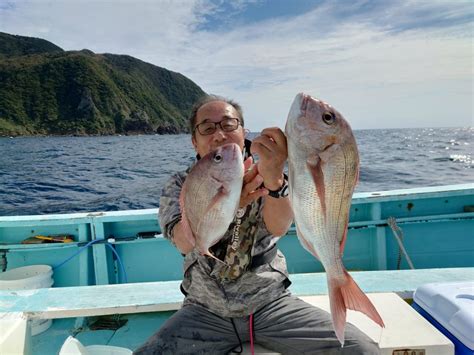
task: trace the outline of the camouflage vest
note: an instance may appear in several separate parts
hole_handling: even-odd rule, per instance
[[[238,279],[250,266],[252,258],[252,250],[255,240],[257,225],[256,217],[260,206],[260,202],[254,202],[246,207],[238,210],[233,222],[228,228],[231,232],[231,236],[215,246],[212,250],[218,258],[224,261],[225,265],[217,262],[213,261],[213,269],[212,275],[224,282]]]

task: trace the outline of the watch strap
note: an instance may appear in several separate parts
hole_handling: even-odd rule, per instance
[[[269,190],[268,189],[269,193],[268,195],[274,198],[280,198],[288,196],[288,179],[285,173],[284,175],[284,179],[283,183],[279,189],[275,190]]]

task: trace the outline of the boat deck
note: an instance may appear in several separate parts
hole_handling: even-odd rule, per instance
[[[22,339],[18,342],[35,354],[57,353],[61,345],[69,335],[73,335],[86,345],[114,345],[134,349],[152,334],[181,304],[183,297],[179,289],[182,276],[183,257],[169,241],[162,237],[157,217],[158,209],[29,216],[0,216],[0,272],[27,265],[47,264],[54,268],[54,288],[25,291],[0,291],[0,328],[12,329],[9,333],[0,332],[0,354],[14,335]],[[350,213],[349,230],[342,261],[361,288],[367,293],[375,295],[394,291],[404,299],[411,298],[414,290],[420,285],[433,282],[462,281],[474,281],[474,184],[470,184],[354,194]],[[285,255],[292,282],[290,289],[293,294],[302,297],[327,296],[326,276],[321,264],[300,246],[294,227],[277,244]],[[25,318],[56,319],[46,332],[29,338]],[[22,244],[38,235],[68,235],[74,240],[70,243]],[[110,321],[99,330],[92,330],[89,324],[97,318],[104,320],[104,315],[115,315],[128,322],[113,331]],[[394,219],[403,232],[397,239],[391,223]],[[409,270],[409,257],[415,270]],[[402,257],[401,249],[405,249],[407,257]],[[18,325],[15,331],[11,326],[14,322]]]
[[[33,337],[29,346],[36,353],[56,353],[69,335],[73,335],[85,345],[110,345],[135,349],[160,327],[181,305],[183,297],[179,290],[179,281],[55,288],[17,291],[0,291],[0,312],[23,312],[31,319],[55,319],[52,326],[45,332]],[[414,314],[408,304],[392,292],[395,291],[406,298],[410,298],[413,291],[420,285],[433,282],[464,281],[474,281],[474,268],[448,268],[446,269],[403,270],[352,272],[353,277],[363,290],[369,294],[386,315],[382,314],[387,320],[389,326],[383,331],[364,316],[356,312],[351,312],[357,325],[380,344],[382,350],[392,350],[407,343],[393,343],[393,334],[402,334],[402,339],[412,339],[402,332],[407,332],[406,318],[412,322],[420,322],[423,331],[430,333],[444,352],[433,351],[426,354],[446,354],[451,345],[432,328]],[[292,293],[324,309],[328,307],[325,273],[291,274],[293,284],[289,287]],[[104,329],[92,330],[90,325],[100,316],[116,315],[108,318]],[[425,338],[413,337],[411,346],[428,348],[428,340],[418,341]],[[127,320],[126,324],[113,330],[114,321]],[[388,302],[388,306],[383,306],[384,302]],[[404,317],[399,315],[404,311]]]

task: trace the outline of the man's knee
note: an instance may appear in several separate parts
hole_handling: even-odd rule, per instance
[[[353,348],[349,351],[348,350],[347,354],[374,354],[372,355],[380,354],[380,350],[378,346],[375,342],[363,342],[359,344],[358,344]]]
[[[348,323],[346,329],[346,343],[343,349],[346,348],[348,350],[343,353],[352,354],[380,354],[380,350],[378,344],[363,332],[352,324]]]
[[[362,332],[356,337],[356,339],[351,341],[347,341],[345,345],[342,349],[344,354],[380,354],[380,350],[378,344],[376,343]]]
[[[174,354],[176,349],[176,340],[173,340],[169,333],[161,330],[149,337],[146,342],[133,352],[134,355],[139,354]]]

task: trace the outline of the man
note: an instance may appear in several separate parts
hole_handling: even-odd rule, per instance
[[[292,212],[287,193],[287,180],[283,172],[287,156],[286,138],[280,128],[267,128],[252,142],[245,139],[244,120],[240,106],[233,101],[217,96],[206,96],[194,106],[190,121],[192,140],[198,159],[222,145],[235,142],[242,149],[247,170],[245,174],[239,209],[236,217],[221,241],[211,248],[212,253],[226,263],[220,263],[198,253],[188,241],[183,232],[179,204],[179,195],[188,171],[175,174],[164,188],[160,202],[160,223],[165,237],[169,238],[184,256],[184,277],[181,288],[186,297],[182,306],[135,354],[227,354],[234,349],[238,352],[243,342],[252,341],[282,354],[347,353],[355,354],[378,353],[378,347],[364,334],[348,323],[346,327],[346,342],[343,349],[333,331],[330,315],[292,296],[287,289],[290,284],[284,256],[276,247],[276,241],[286,233],[292,222]],[[259,156],[257,164],[253,163],[252,153]]]

